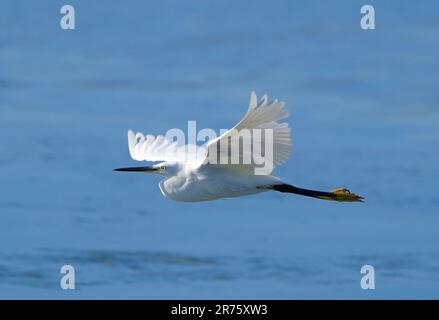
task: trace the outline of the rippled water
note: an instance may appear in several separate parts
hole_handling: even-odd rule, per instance
[[[60,1],[46,1],[35,6],[23,1],[1,1],[0,12],[0,298],[439,298],[439,232],[437,181],[439,173],[439,100],[437,75],[439,50],[438,6],[435,1],[375,3],[377,30],[363,32],[359,27],[361,1],[312,2],[266,1],[239,2],[167,1],[157,4],[134,1],[128,3],[75,1],[77,31],[59,29]],[[292,114],[289,121],[293,129],[293,155],[286,165],[278,168],[276,174],[299,186],[326,189],[344,186],[366,197],[366,204],[339,204],[275,193],[197,204],[167,202],[158,191],[158,177],[115,174],[111,168],[131,165],[125,136],[128,128],[155,134],[164,133],[171,127],[186,129],[187,121],[197,119],[197,128],[229,128],[244,114],[251,89],[285,101]],[[60,290],[60,266],[69,263],[76,267],[76,291]],[[360,289],[360,267],[372,263],[376,272],[376,290]]]

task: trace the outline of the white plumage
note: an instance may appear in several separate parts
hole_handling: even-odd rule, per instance
[[[250,99],[248,110],[242,119],[231,129],[219,137],[207,143],[208,152],[216,152],[218,156],[230,156],[230,154],[224,155],[224,151],[221,151],[220,145],[221,141],[233,136],[244,130],[248,130],[251,134],[253,144],[264,145],[263,134],[259,135],[254,134],[254,129],[259,129],[263,130],[268,129],[273,129],[273,159],[267,158],[266,160],[271,162],[275,165],[283,164],[289,157],[291,152],[291,130],[286,123],[278,123],[277,121],[281,120],[289,116],[289,114],[283,103],[276,100],[269,103],[265,94],[258,103],[256,93],[252,91]],[[243,163],[244,153],[246,152],[251,153],[252,149],[244,150],[241,148],[239,156],[239,163]],[[231,145],[233,149],[233,143],[240,143],[239,139],[230,139]]]
[[[131,129],[128,132],[128,142],[130,154],[133,160],[142,161],[166,161],[173,162],[171,161],[184,162],[190,158],[188,154],[191,152],[201,152],[202,156],[206,153],[204,148],[193,145],[188,145],[178,146],[177,142],[171,141],[164,136],[160,135],[156,136],[152,135],[145,135],[140,132],[134,133]]]
[[[145,135],[139,132],[128,131],[128,141],[130,154],[133,159],[139,161],[163,161],[151,167],[121,168],[116,171],[139,171],[157,173],[164,175],[164,179],[159,183],[160,190],[165,197],[178,201],[194,202],[212,200],[222,198],[235,197],[272,190],[299,194],[327,200],[346,201],[359,201],[363,199],[345,189],[338,189],[331,192],[324,192],[298,188],[287,184],[271,174],[275,165],[281,165],[289,158],[292,146],[291,139],[291,131],[287,123],[277,122],[289,116],[283,102],[276,100],[269,102],[265,94],[258,102],[255,92],[252,92],[247,112],[241,120],[232,128],[219,137],[207,142],[204,146],[186,145],[180,145],[163,136]],[[265,145],[265,131],[272,132],[272,155],[265,153],[265,161],[272,163],[271,169],[264,174],[255,174],[257,167],[262,164],[253,161],[249,163],[244,160],[249,158],[253,160],[251,154],[257,146]],[[251,138],[251,148],[243,148],[240,144],[246,139],[240,136],[243,132],[248,134]],[[222,144],[228,144],[229,148],[221,148]]]

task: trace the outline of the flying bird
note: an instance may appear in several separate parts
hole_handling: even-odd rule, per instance
[[[272,174],[275,166],[283,164],[289,157],[292,148],[291,137],[291,131],[287,123],[279,123],[278,121],[290,116],[283,102],[276,100],[269,102],[265,94],[258,102],[256,93],[252,91],[247,112],[241,120],[234,127],[218,137],[210,140],[202,146],[192,145],[180,145],[164,136],[145,135],[139,132],[128,131],[128,142],[130,154],[133,160],[159,162],[156,165],[113,169],[117,171],[151,173],[161,175],[165,178],[160,181],[159,186],[162,193],[166,198],[177,201],[190,202],[196,202],[235,197],[270,191],[295,194],[326,200],[330,200],[342,202],[364,202],[362,197],[344,188],[335,189],[328,192],[301,188],[288,184]],[[261,166],[254,161],[243,163],[243,159],[252,152],[236,145],[243,141],[240,132],[249,132],[251,137],[251,150],[256,149],[256,144],[265,142],[263,138],[255,133],[258,129],[271,132],[272,157],[264,160],[272,162],[272,167],[262,174],[256,174],[256,169]],[[227,145],[226,149],[221,147]]]

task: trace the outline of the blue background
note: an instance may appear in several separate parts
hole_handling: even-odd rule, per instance
[[[376,9],[376,31],[364,31],[360,27],[362,1],[67,1],[76,8],[76,31],[64,31],[59,27],[61,1],[0,1],[0,298],[8,298],[386,298],[439,298],[438,168],[439,124],[438,58],[439,54],[439,6],[437,1],[366,1]],[[366,197],[366,203],[333,203],[304,197],[274,193],[203,203],[187,204],[168,201],[159,193],[157,176],[114,173],[112,168],[139,164],[129,158],[126,134],[128,128],[158,135],[173,127],[186,130],[187,120],[197,120],[197,128],[230,128],[245,112],[251,90],[285,101],[292,115],[288,120],[293,130],[293,151],[291,159],[275,173],[297,186],[327,190],[344,186]],[[60,290],[60,266],[71,263],[76,268],[76,291]],[[376,290],[360,289],[360,267],[372,263],[376,272]]]

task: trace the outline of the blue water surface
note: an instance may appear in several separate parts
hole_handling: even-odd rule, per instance
[[[188,298],[278,298],[343,298],[366,299],[395,298],[439,298],[439,197],[437,183],[439,179],[439,3],[435,1],[368,1],[376,10],[376,30],[360,29],[362,1],[79,1],[68,1],[76,10],[76,31],[60,29],[60,8],[66,1],[40,1],[4,0],[0,2],[0,298]],[[163,135],[170,127],[186,130],[187,120],[197,120],[197,128],[230,128],[244,115],[251,90],[285,101],[292,115],[288,120],[293,130],[293,152],[290,160],[275,173],[294,185],[325,190],[344,186],[366,197],[366,203],[336,203],[276,193],[202,203],[175,203],[164,198],[158,188],[159,176],[113,173],[115,167],[139,165],[129,157],[126,134],[128,129]],[[66,263],[76,267],[76,290],[60,289],[60,267]],[[376,290],[360,289],[360,267],[367,264],[375,266]]]

